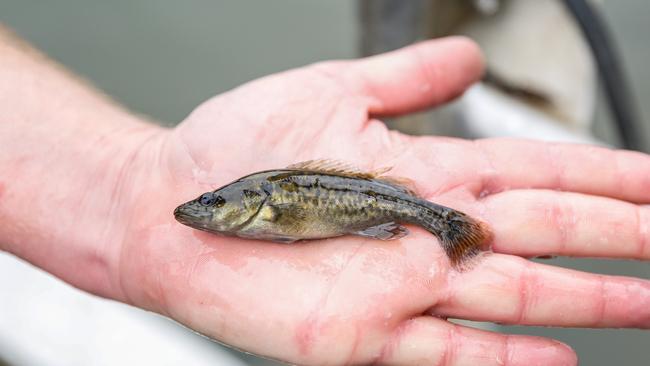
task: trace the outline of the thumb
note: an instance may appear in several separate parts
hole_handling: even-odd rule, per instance
[[[483,72],[483,58],[477,44],[465,37],[454,36],[421,42],[398,50],[350,62],[331,64],[339,70],[328,70],[330,74],[343,79],[342,81],[355,92],[372,100],[369,112],[375,115],[394,115],[410,113],[446,102],[458,96],[469,86],[479,79]]]

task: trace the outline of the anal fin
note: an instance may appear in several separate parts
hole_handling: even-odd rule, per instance
[[[406,236],[409,232],[407,228],[398,224],[394,222],[389,222],[382,224],[378,225],[366,228],[366,229],[351,233],[353,234],[366,237],[369,237],[381,240],[395,240]]]
[[[270,237],[266,239],[277,243],[286,244],[290,244],[295,242],[300,239],[294,237],[278,236],[273,236],[275,237]]]

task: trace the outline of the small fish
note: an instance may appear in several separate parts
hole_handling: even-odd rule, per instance
[[[384,169],[373,172],[362,172],[343,163],[331,160],[311,160],[289,166],[284,169],[263,171],[243,177],[214,191],[205,193],[195,199],[177,207],[174,212],[175,218],[181,223],[196,229],[224,235],[289,243],[299,240],[328,238],[349,234],[384,240],[400,239],[409,233],[400,223],[419,225],[433,234],[439,241],[453,266],[458,267],[467,260],[479,254],[481,245],[489,239],[490,232],[486,224],[456,210],[430,202],[419,197],[399,179],[382,175],[389,169]]]

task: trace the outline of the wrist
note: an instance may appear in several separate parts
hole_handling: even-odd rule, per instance
[[[0,249],[8,251],[44,269],[78,287],[107,297],[120,298],[119,284],[114,282],[115,252],[119,237],[128,223],[124,193],[128,192],[132,173],[130,168],[154,138],[165,130],[130,114],[102,95],[5,31],[0,29],[0,150]]]
[[[118,299],[122,296],[115,272],[118,265],[120,237],[128,224],[126,193],[130,189],[131,169],[148,143],[164,130],[153,125],[140,122],[125,113],[119,121],[113,120],[117,127],[98,131],[79,129],[59,134],[55,131],[50,134],[51,139],[35,138],[27,133],[21,144],[7,144],[9,148],[0,157],[4,171],[0,179],[0,248],[16,255],[82,289],[104,296]]]

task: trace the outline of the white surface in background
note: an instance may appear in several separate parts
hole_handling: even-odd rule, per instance
[[[515,85],[541,93],[549,98],[557,115],[562,116],[561,120],[555,120],[580,132],[587,132],[592,121],[596,99],[596,75],[591,53],[578,27],[561,1],[516,0],[507,2],[502,2],[498,13],[493,16],[482,17],[469,24],[461,31],[479,42],[486,57],[488,68],[498,76]]]
[[[177,324],[163,317],[129,306],[90,295],[72,287],[44,272],[12,256],[0,252],[0,356],[13,365],[72,366],[115,365],[182,365],[239,366],[246,365],[217,344],[191,333]]]
[[[527,138],[546,141],[599,144],[604,144],[588,134],[580,134],[566,128],[556,120],[547,114],[515,99],[511,98],[492,88],[481,84],[477,84],[468,90],[460,100],[458,111],[460,118],[472,134],[480,138],[499,137],[510,137]]]

